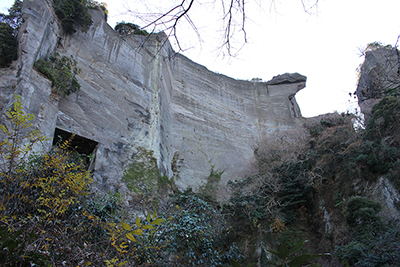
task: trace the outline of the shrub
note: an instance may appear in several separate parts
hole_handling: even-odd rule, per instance
[[[145,197],[150,198],[154,198],[163,191],[168,190],[168,185],[171,185],[172,181],[169,180],[168,177],[161,175],[158,167],[157,160],[153,154],[155,152],[146,150],[145,148],[139,147],[137,152],[133,158],[131,163],[127,166],[124,172],[122,179],[127,185],[128,189]]]
[[[61,143],[60,147],[55,147],[49,152],[38,154],[32,152],[33,146],[46,139],[36,130],[31,130],[33,115],[23,113],[20,97],[16,96],[16,101],[7,114],[11,122],[6,125],[0,125],[5,137],[0,143],[0,260],[3,266],[85,266],[124,265],[135,266],[143,263],[140,259],[142,254],[157,250],[145,243],[149,236],[155,236],[156,229],[164,222],[153,213],[149,213],[145,219],[126,217],[118,213],[120,202],[117,194],[101,199],[89,195],[89,188],[91,181],[90,173],[83,164],[84,160],[80,160],[67,149],[75,135]]]
[[[321,254],[317,255],[304,254],[298,255],[300,251],[304,245],[306,241],[302,241],[289,248],[283,244],[279,244],[276,251],[274,250],[267,250],[275,256],[280,260],[276,261],[272,261],[268,260],[269,266],[283,266],[298,267],[303,266],[322,267],[318,264],[312,264],[312,260],[316,259],[322,256]]]
[[[201,185],[200,185],[198,190],[201,195],[206,199],[209,201],[217,201],[217,195],[219,187],[219,183],[224,172],[225,171],[221,171],[215,170],[215,165],[211,163],[211,168],[209,176],[206,178],[206,182]]]
[[[310,206],[311,201],[309,195],[313,190],[313,186],[309,182],[308,170],[309,172],[315,163],[309,158],[307,159],[299,159],[296,161],[285,163],[275,169],[281,183],[281,188],[278,193],[279,198],[282,206],[281,211],[287,224],[294,223],[300,207],[305,206]]]
[[[80,69],[76,67],[77,63],[73,58],[74,57],[61,56],[57,53],[55,56],[51,56],[49,61],[41,59],[35,62],[34,67],[51,81],[52,81],[52,90],[54,93],[62,95],[64,97],[79,90],[80,89],[80,85],[76,77],[80,72]]]
[[[229,181],[228,185],[232,192],[230,200],[230,205],[225,206],[226,212],[233,215],[237,230],[245,232],[260,229],[261,226],[267,226],[265,232],[275,232],[277,228],[275,223],[279,221],[288,226],[296,222],[296,218],[299,214],[299,209],[305,206],[311,209],[312,203],[310,198],[313,188],[309,174],[315,165],[315,160],[312,154],[303,154],[302,151],[295,152],[288,148],[282,151],[274,147],[257,149],[256,153],[259,172],[257,174],[238,181]]]
[[[88,10],[87,0],[53,0],[53,7],[57,16],[60,21],[63,28],[66,34],[74,34],[79,28],[82,32],[86,32],[93,23],[91,16]]]
[[[368,235],[361,238],[352,239],[351,241],[344,245],[337,246],[335,250],[335,256],[341,260],[348,263],[351,266],[373,267],[386,266],[397,266],[400,261],[400,232],[397,225],[388,225],[387,230],[377,235]]]
[[[128,34],[142,35],[146,36],[150,34],[145,30],[141,30],[141,28],[137,25],[132,23],[128,23],[123,21],[121,22],[116,24],[115,28],[113,29],[116,31],[121,35],[130,35]]]
[[[399,262],[400,256],[400,241],[399,243],[400,232],[397,225],[385,225],[378,214],[382,206],[378,203],[369,199],[361,197],[353,197],[348,202],[345,216],[347,224],[352,232],[352,239],[347,244],[336,247],[335,255],[342,260],[347,260],[348,264],[359,266],[392,266]]]
[[[400,139],[398,133],[400,129],[400,99],[396,97],[385,97],[372,108],[372,116],[368,119],[364,132],[363,143],[356,159],[357,161],[366,165],[372,173],[377,173],[381,174],[386,173],[392,168],[394,167],[395,163],[400,157]]]
[[[16,101],[11,109],[7,113],[11,126],[0,125],[2,130],[6,137],[0,144],[0,149],[2,162],[0,176],[0,229],[7,229],[10,235],[2,235],[0,239],[3,246],[11,246],[15,248],[2,256],[5,264],[33,262],[43,265],[43,261],[50,261],[51,257],[47,255],[48,251],[53,244],[53,240],[49,236],[49,232],[55,232],[49,229],[47,225],[62,225],[67,212],[87,191],[91,179],[88,172],[82,169],[79,164],[69,161],[68,154],[58,149],[42,155],[33,154],[32,149],[35,144],[46,139],[38,131],[28,129],[32,126],[33,114],[25,115],[22,108],[20,97],[16,96]],[[18,244],[10,243],[8,239],[11,235]],[[38,247],[31,247],[38,242],[42,245]]]
[[[347,205],[346,216],[345,216],[348,226],[352,228],[358,228],[361,230],[365,230],[366,227],[373,229],[382,227],[381,219],[378,214],[382,208],[380,204],[367,198],[359,197],[353,197],[348,201]]]
[[[228,185],[232,192],[230,200],[230,205],[224,205],[224,213],[231,214],[235,228],[242,233],[254,232],[259,226],[259,221],[265,220],[267,224],[272,223],[272,219],[276,218],[279,209],[277,193],[279,192],[280,187],[280,183],[271,176],[261,176],[255,175],[239,181],[229,181]]]
[[[400,99],[396,97],[389,96],[384,98],[372,107],[371,115],[372,114],[371,118],[367,121],[366,128],[366,135],[364,139],[377,142],[382,140],[383,138],[390,137],[391,141],[396,141],[397,145],[399,145],[399,141],[396,137],[396,133],[400,130]]]
[[[228,226],[213,205],[202,198],[200,194],[194,193],[190,188],[182,192],[172,196],[172,203],[170,211],[170,215],[160,233],[160,238],[167,241],[163,255],[165,256],[158,259],[158,266],[220,266],[228,263],[230,259],[239,260],[243,257],[234,243],[227,242],[225,238],[227,236]],[[169,260],[172,260],[172,265],[167,265]]]

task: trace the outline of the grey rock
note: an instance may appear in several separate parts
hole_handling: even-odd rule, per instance
[[[382,205],[382,209],[379,215],[386,221],[395,221],[400,222],[400,211],[397,206],[400,201],[400,196],[398,191],[391,183],[388,179],[384,177],[380,177],[376,183],[367,188],[367,193],[373,200],[377,201]]]
[[[275,85],[293,83],[297,83],[306,82],[307,78],[307,77],[302,75],[298,73],[287,73],[279,75],[273,77],[270,81],[266,82],[267,85]]]
[[[355,93],[356,93],[361,111],[364,115],[369,116],[372,108],[378,101],[386,95],[399,88],[400,86],[400,58],[399,53],[396,49],[388,48],[382,48],[375,50],[366,52],[364,61],[360,69],[360,76],[357,88]]]
[[[93,25],[86,33],[78,32],[69,37],[63,34],[49,2],[45,0],[24,1],[23,7],[24,21],[19,37],[20,49],[15,75],[8,73],[9,84],[1,82],[7,89],[2,92],[2,106],[7,107],[12,101],[12,94],[16,93],[22,96],[24,108],[36,116],[35,125],[47,136],[52,138],[56,128],[97,142],[93,167],[94,190],[124,191],[126,187],[121,181],[124,170],[139,146],[154,151],[161,172],[171,178],[175,176],[178,187],[182,189],[190,186],[195,188],[204,183],[213,165],[215,170],[224,171],[220,184],[225,185],[228,180],[240,178],[248,169],[254,156],[252,147],[266,139],[293,133],[299,135],[304,121],[294,95],[305,86],[306,77],[299,74],[285,74],[274,77],[269,83],[236,80],[210,71],[206,68],[173,51],[169,42],[164,43],[165,34],[156,34],[149,37],[139,36],[119,36],[104,20],[104,14],[97,10],[91,10]],[[74,57],[82,71],[78,78],[82,90],[63,98],[51,94],[51,83],[32,67],[38,58],[46,58],[54,52]],[[51,139],[46,147],[51,146]]]

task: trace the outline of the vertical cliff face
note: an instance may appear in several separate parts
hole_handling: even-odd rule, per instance
[[[366,52],[364,62],[361,67],[359,81],[356,92],[361,110],[365,115],[369,115],[374,104],[387,95],[393,94],[400,86],[400,56],[398,51],[395,47],[394,49],[386,47]]]
[[[36,118],[35,122],[46,136],[52,136],[54,132],[56,116],[58,110],[57,103],[50,102],[51,83],[32,69],[33,65],[37,59],[46,57],[55,50],[61,34],[61,29],[50,5],[45,1],[24,1],[23,16],[23,23],[18,34],[18,59],[10,69],[2,69],[1,78],[1,83],[5,85],[1,87],[2,111],[7,108],[13,100],[14,93],[22,96],[22,102],[27,111],[35,114]],[[50,146],[50,141],[44,145],[47,150]]]
[[[140,36],[122,38],[105,23],[103,12],[95,11],[91,13],[94,22],[88,33],[78,33],[66,38],[61,39],[58,51],[63,54],[72,55],[82,70],[79,79],[82,88],[78,93],[62,99],[58,103],[59,111],[57,117],[56,127],[98,142],[94,175],[96,184],[112,190],[118,190],[121,186],[120,181],[124,168],[136,151],[137,147],[142,147],[154,151],[162,171],[167,173],[166,162],[171,162],[160,144],[168,142],[160,125],[169,125],[169,110],[167,97],[171,87],[167,77],[171,75],[170,66],[172,61],[167,56],[173,53],[169,45],[161,47],[163,35],[148,38]]]
[[[302,120],[296,116],[300,115],[297,105],[291,96],[305,86],[305,76],[283,74],[277,82],[278,77],[267,83],[234,80],[223,75],[216,74],[178,54],[175,58],[175,71],[171,105],[172,129],[171,144],[173,151],[181,157],[183,164],[180,169],[178,185],[189,185],[194,187],[202,181],[198,178],[206,178],[213,165],[215,170],[224,171],[222,178],[223,183],[230,179],[237,179],[248,167],[253,155],[252,147],[264,139],[273,138],[301,127]]]
[[[360,76],[357,88],[356,93],[361,111],[368,120],[371,116],[372,107],[387,96],[400,96],[400,57],[398,48],[384,47],[376,50],[366,52],[364,61],[360,69]],[[372,185],[365,191],[368,192],[368,196],[377,201],[382,205],[382,212],[379,214],[386,220],[391,220],[395,221],[400,219],[400,213],[395,204],[400,201],[398,192],[390,181],[389,175],[382,175],[376,183]],[[398,134],[385,136],[385,143],[395,148],[398,144],[390,140]],[[394,118],[397,115],[393,113]],[[385,119],[381,118],[382,122]]]
[[[237,178],[238,173],[245,170],[253,155],[252,147],[259,141],[292,131],[298,131],[301,127],[303,120],[295,99],[296,92],[305,87],[306,78],[298,74],[286,74],[275,77],[267,83],[236,80],[210,71],[181,55],[174,52],[168,42],[164,43],[165,37],[162,33],[150,37],[136,36],[120,37],[104,20],[104,15],[101,11],[91,10],[94,23],[87,33],[78,32],[69,37],[63,34],[49,2],[45,0],[25,1],[23,7],[24,23],[19,34],[19,56],[16,68],[2,71],[2,109],[11,103],[13,94],[21,94],[26,110],[36,115],[36,123],[45,135],[52,137],[56,129],[76,134],[80,137],[96,142],[94,172],[95,185],[100,189],[118,190],[124,186],[119,182],[124,168],[139,146],[154,151],[159,163],[160,171],[171,177],[175,175],[178,187],[199,186],[209,174],[213,165],[216,170],[224,171],[222,183]],[[81,90],[65,98],[58,97],[51,93],[51,83],[32,68],[34,62],[41,58],[48,58],[53,52],[74,57],[81,71],[78,80],[81,85]]]

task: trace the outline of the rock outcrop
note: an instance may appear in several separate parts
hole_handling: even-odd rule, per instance
[[[360,69],[360,76],[357,88],[355,92],[357,96],[359,105],[362,113],[369,117],[372,108],[376,103],[386,95],[393,93],[400,88],[400,56],[398,50],[395,48],[387,47],[365,52],[365,60]]]
[[[275,76],[269,81],[265,83],[268,85],[275,85],[293,83],[297,83],[306,82],[307,77],[297,73],[286,73],[284,74],[276,76]]]
[[[169,177],[175,177],[177,185],[181,188],[199,186],[209,174],[211,169],[223,171],[222,183],[235,178],[247,168],[253,156],[252,147],[260,141],[300,129],[304,121],[294,95],[305,86],[306,78],[299,74],[285,74],[275,77],[267,83],[237,80],[210,71],[180,54],[174,52],[164,34],[156,34],[149,37],[139,36],[120,36],[105,22],[103,13],[97,9],[91,11],[94,23],[87,33],[78,32],[70,36],[64,36],[49,0],[24,1],[23,8],[24,23],[19,34],[19,57],[14,69],[1,72],[2,97],[1,106],[3,110],[11,105],[13,93],[22,96],[24,107],[36,116],[35,123],[46,136],[53,137],[56,130],[77,134],[82,139],[97,142],[93,172],[95,186],[102,190],[120,190],[123,186],[120,179],[127,164],[135,154],[137,147],[143,147],[153,151],[158,160],[160,171]],[[54,96],[51,91],[51,83],[33,68],[34,62],[41,58],[48,58],[53,52],[74,57],[81,71],[78,80],[81,85],[81,90],[65,98]]]
[[[400,96],[400,56],[397,48],[387,47],[383,47],[378,49],[366,52],[364,61],[360,69],[360,77],[356,92],[360,109],[367,120],[370,115],[373,106],[386,96]],[[383,175],[378,181],[367,188],[364,193],[372,199],[379,202],[382,206],[382,210],[379,214],[387,221],[400,221],[400,212],[397,207],[400,200],[398,191],[391,183],[387,176]]]

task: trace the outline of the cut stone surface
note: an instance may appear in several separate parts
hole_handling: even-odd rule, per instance
[[[93,25],[86,33],[78,32],[70,36],[64,36],[48,0],[36,0],[23,2],[24,22],[18,37],[19,45],[19,57],[15,67],[3,75],[9,82],[4,81],[0,84],[3,88],[1,106],[3,110],[11,105],[14,93],[21,95],[25,109],[36,116],[35,124],[47,137],[52,137],[56,128],[75,134],[98,143],[93,167],[94,189],[118,191],[125,189],[121,179],[125,167],[140,146],[154,151],[161,172],[170,178],[174,177],[179,188],[196,187],[204,183],[212,168],[216,171],[224,171],[221,181],[222,186],[229,180],[240,178],[248,168],[253,158],[253,146],[266,139],[301,131],[304,120],[295,99],[295,94],[305,86],[306,77],[296,73],[279,75],[267,83],[237,80],[212,72],[182,55],[174,52],[164,34],[156,34],[149,37],[131,35],[121,37],[105,22],[103,12],[92,9]],[[33,69],[34,62],[41,58],[47,59],[54,52],[73,57],[81,70],[78,80],[81,85],[81,90],[63,99],[51,93],[51,82]],[[51,145],[51,139],[47,144],[47,150]]]

